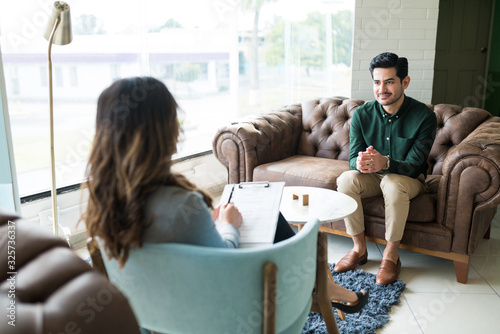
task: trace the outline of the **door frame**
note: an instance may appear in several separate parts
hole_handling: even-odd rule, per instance
[[[485,107],[486,100],[487,96],[486,96],[489,89],[488,84],[489,82],[487,78],[488,78],[489,69],[491,53],[492,41],[493,35],[493,31],[495,15],[495,10],[497,3],[496,5],[497,0],[492,0],[492,6],[491,10],[490,23],[488,41],[488,47],[486,59],[486,64],[485,69],[484,78],[486,78],[485,89],[484,87],[483,94],[481,104],[481,108],[484,109]],[[500,17],[497,17],[497,20],[500,20]]]
[[[491,53],[491,47],[493,31],[495,17],[494,16],[495,10],[496,0],[492,0],[489,25],[487,47],[486,56],[484,64],[484,73],[482,73],[483,78],[485,78],[483,85],[482,93],[480,97],[479,106],[480,108],[484,109],[486,101],[486,95],[488,91],[488,79],[487,81],[489,70],[489,65]],[[434,66],[433,70],[435,74],[437,54],[437,46],[436,48],[436,53],[434,61]],[[439,39],[438,37],[440,32],[438,29],[436,39],[436,43]],[[433,82],[433,88],[434,86],[436,77],[434,75]],[[431,95],[431,100],[433,100],[434,90]],[[500,16],[496,19],[500,21]],[[440,0],[439,5],[441,4],[441,0]],[[438,25],[439,27],[439,20]]]

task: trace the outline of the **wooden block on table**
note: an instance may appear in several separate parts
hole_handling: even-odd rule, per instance
[[[301,205],[304,206],[308,206],[309,202],[309,195],[307,194],[302,194],[295,192],[293,194],[292,192],[293,200],[294,200],[298,199]]]

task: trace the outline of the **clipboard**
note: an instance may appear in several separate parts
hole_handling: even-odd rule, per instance
[[[230,184],[226,185],[220,200],[221,205],[232,201],[242,214],[243,222],[240,228],[240,248],[265,246],[273,243],[275,235],[279,213],[280,204],[285,182],[264,182],[244,182],[237,184]]]

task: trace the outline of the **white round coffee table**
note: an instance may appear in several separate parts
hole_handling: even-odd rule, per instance
[[[349,196],[329,189],[315,187],[295,186],[285,186],[283,192],[280,208],[282,214],[290,224],[303,224],[314,218],[318,218],[321,223],[326,223],[336,221],[344,218],[352,214],[357,209],[357,204],[355,200]],[[309,205],[301,205],[300,198],[294,200],[292,194],[309,194]]]

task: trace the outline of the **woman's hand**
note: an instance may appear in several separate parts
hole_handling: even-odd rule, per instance
[[[242,218],[241,214],[234,204],[232,203],[227,203],[229,204],[224,204],[218,207],[214,210],[214,215],[216,211],[218,211],[218,215],[220,222],[224,223],[228,223],[232,225],[237,228],[241,227],[242,222]]]
[[[218,219],[220,211],[220,209],[221,205],[217,206],[217,207],[213,209],[212,214],[212,219],[214,222]]]

